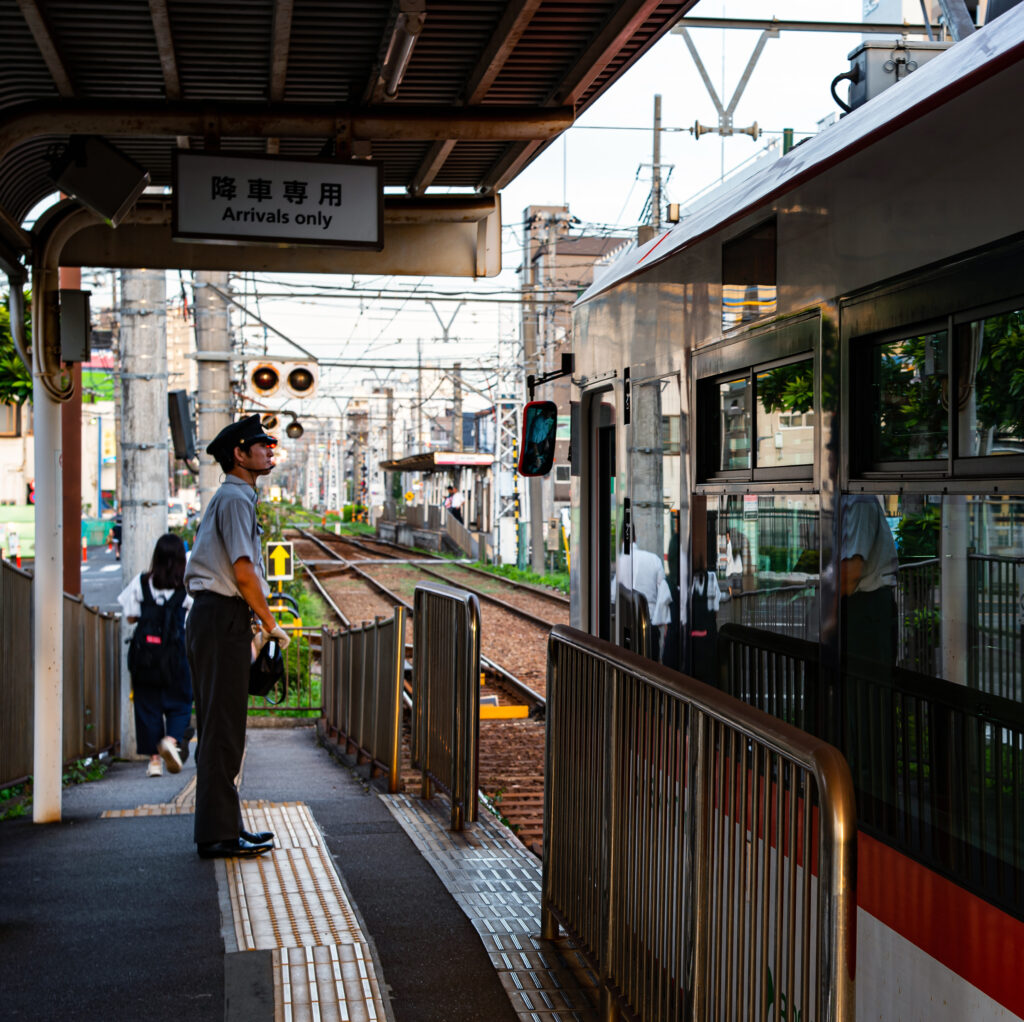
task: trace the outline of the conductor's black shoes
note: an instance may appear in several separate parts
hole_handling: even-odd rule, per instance
[[[254,843],[240,837],[233,840],[196,844],[199,857],[206,859],[224,857],[254,857],[265,853],[271,850],[273,845],[269,843],[263,844]]]
[[[240,837],[246,841],[255,844],[263,844],[272,843],[274,839],[274,833],[267,831],[252,833],[244,830],[240,830]]]

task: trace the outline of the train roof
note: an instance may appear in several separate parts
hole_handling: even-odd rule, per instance
[[[835,124],[753,174],[713,195],[690,216],[641,246],[633,246],[598,277],[575,304],[580,305],[741,218],[895,132],[1011,66],[1024,56],[1024,3],[1011,10],[922,66],[897,86],[891,87]]]

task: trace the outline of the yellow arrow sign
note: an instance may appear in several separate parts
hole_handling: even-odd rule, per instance
[[[291,542],[273,542],[267,544],[267,561],[270,567],[267,577],[267,581],[278,581],[289,580],[293,578],[293,546]]]

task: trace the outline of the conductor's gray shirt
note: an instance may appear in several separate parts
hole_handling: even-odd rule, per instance
[[[265,596],[269,593],[262,557],[261,529],[256,516],[257,494],[252,487],[236,476],[228,475],[205,508],[188,562],[184,578],[186,588],[191,596],[205,592],[242,597],[235,580],[234,562],[246,556],[253,563]]]

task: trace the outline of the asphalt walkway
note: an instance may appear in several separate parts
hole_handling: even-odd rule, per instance
[[[103,780],[65,789],[63,822],[38,826],[25,819],[0,822],[0,1018],[94,1022],[97,1018],[165,1022],[261,1022],[275,1018],[274,1003],[282,999],[281,982],[270,974],[270,952],[248,952],[237,942],[224,880],[241,879],[240,860],[204,861],[195,856],[187,798],[195,770],[190,760],[180,775],[146,778],[144,763],[115,762]],[[372,956],[384,1014],[398,1022],[445,1022],[516,1019],[513,1007],[477,930],[386,804],[355,771],[341,765],[317,743],[312,727],[250,731],[240,793],[248,806],[304,804],[340,878],[340,882]],[[310,861],[309,842],[296,839],[280,852]],[[304,969],[312,976],[314,965],[311,949]],[[341,928],[339,921],[327,919],[332,933]],[[307,904],[306,915],[316,916],[317,905]],[[109,818],[120,810],[132,815]]]

